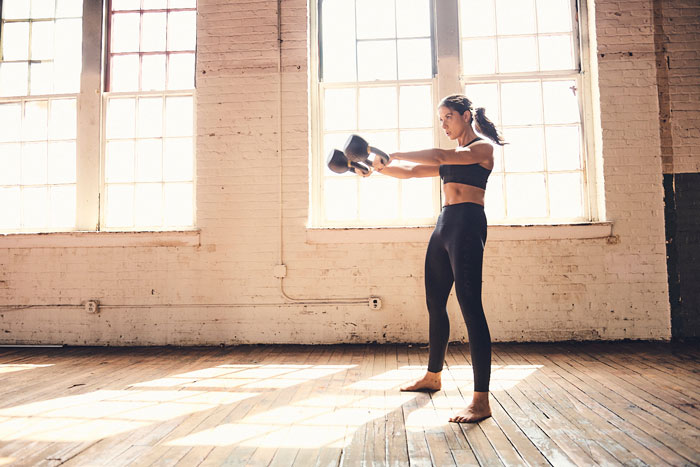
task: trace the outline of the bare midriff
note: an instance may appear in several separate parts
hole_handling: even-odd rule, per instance
[[[443,185],[444,203],[443,201],[444,206],[468,202],[484,205],[485,190],[477,187],[460,183],[446,183]]]

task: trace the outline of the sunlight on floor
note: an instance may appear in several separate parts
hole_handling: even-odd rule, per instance
[[[426,371],[424,366],[404,366],[353,382],[351,369],[357,369],[356,365],[278,365],[221,365],[134,384],[123,390],[100,390],[0,409],[0,440],[52,441],[94,441],[199,412],[230,410],[243,400],[250,404],[234,422],[224,418],[213,426],[202,424],[198,430],[165,442],[170,446],[225,446],[236,445],[256,447],[296,448],[341,447],[348,443],[358,428],[377,419],[399,418],[409,432],[445,425],[456,408],[464,407],[472,385],[472,367],[468,365],[453,365],[445,368],[443,375],[443,390],[433,395],[398,392],[400,386],[421,376]],[[542,365],[493,365],[492,370],[492,390],[497,391],[508,390],[537,370]],[[0,371],[6,373],[37,367],[41,365],[2,365]],[[300,386],[323,378],[317,386]],[[0,464],[10,461],[0,457]]]
[[[0,364],[0,374],[10,373],[13,372],[31,369],[37,368],[41,368],[53,366],[52,364]]]

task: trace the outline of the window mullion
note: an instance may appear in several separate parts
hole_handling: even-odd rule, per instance
[[[78,99],[76,155],[76,230],[99,230],[99,197],[101,181],[100,174],[101,144],[100,140],[101,120],[101,54],[103,15],[101,2],[91,2],[85,1],[83,5],[82,36],[82,67],[80,91]]]

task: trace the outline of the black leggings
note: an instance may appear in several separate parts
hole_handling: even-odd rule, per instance
[[[491,340],[481,300],[483,252],[487,236],[487,224],[483,206],[475,203],[465,202],[444,207],[439,217],[427,249],[425,265],[425,281],[427,305],[429,313],[429,359],[428,372],[438,372],[442,370],[450,332],[449,321],[446,306],[449,294],[454,282],[457,298],[467,327],[474,377],[474,391],[485,392],[489,390],[491,359]]]

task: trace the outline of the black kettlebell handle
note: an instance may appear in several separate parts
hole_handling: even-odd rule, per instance
[[[391,157],[381,150],[375,147],[371,146],[369,148],[371,153],[373,153],[378,156],[379,156],[382,161],[383,165],[388,165]]]
[[[363,174],[367,175],[370,171],[370,169],[365,165],[364,164],[352,161],[349,161],[349,167],[351,167],[360,170]]]

